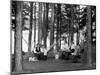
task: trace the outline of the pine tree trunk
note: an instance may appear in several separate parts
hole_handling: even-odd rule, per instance
[[[41,26],[42,28],[42,3],[39,3],[39,16],[38,29],[38,42],[41,43],[41,39],[42,33],[41,28],[42,30]]]
[[[77,20],[78,25],[77,30],[77,45],[79,45],[79,40],[80,36],[79,29],[79,24],[80,20],[81,19]],[[80,10],[80,5],[79,8]],[[80,16],[79,14],[78,17]]]
[[[56,42],[58,41],[59,35],[59,15],[58,17],[59,13],[58,14],[59,11],[57,11],[57,16],[56,14],[57,18],[57,23],[55,24],[57,24],[56,29],[57,33],[56,31]],[[56,48],[60,47],[58,45],[58,44],[57,42],[56,46]],[[57,50],[58,52],[58,49],[56,49]],[[56,9],[58,10],[58,8]]]
[[[54,4],[51,4],[51,10],[52,8],[51,15],[51,24],[50,37],[50,45],[52,45],[54,41],[53,38],[54,40]]]
[[[36,40],[36,4],[35,2],[34,11],[34,46],[35,48]]]
[[[59,4],[58,7],[59,13],[59,17],[58,15],[59,18],[59,20],[58,25],[59,23],[58,28],[58,41],[61,37],[61,33],[60,29],[61,23],[61,4]],[[58,44],[58,45],[60,49],[60,41]]]
[[[91,46],[92,48],[91,43],[91,7],[89,5],[87,8],[87,20],[88,18],[87,23],[87,44],[88,48],[87,57],[88,65],[91,66],[92,65],[92,61],[91,56],[92,58],[91,53],[91,49],[92,51]]]
[[[29,39],[28,44],[28,52],[31,52],[31,45],[32,37],[32,33],[33,21],[33,2],[31,2],[30,5],[31,9],[30,16],[30,23],[29,34],[29,38],[28,41]]]
[[[57,26],[56,28],[57,30],[57,34],[55,35],[57,35],[56,39],[57,43],[59,38],[60,40],[60,28],[61,16],[60,18],[61,12],[61,4],[57,4],[57,14],[56,12],[57,20],[57,24],[56,22]],[[56,48],[58,48],[57,51],[59,51],[60,43],[60,42],[56,44]]]
[[[16,7],[17,5],[16,12],[16,22],[15,35],[16,35],[15,38],[15,72],[22,72],[22,14],[23,2],[18,1],[17,3],[16,1]]]
[[[41,37],[42,41],[44,41],[44,26],[45,22],[44,19],[45,15],[44,10],[44,3],[42,3],[42,22],[41,29],[42,33]],[[43,43],[44,45],[44,42],[42,42]]]
[[[73,33],[73,28],[72,30],[73,26],[73,14],[74,10],[73,9],[73,5],[71,5],[71,13],[70,11],[71,15],[70,20],[69,30],[69,34],[68,41],[70,47],[72,43],[72,38],[71,40]]]
[[[58,40],[58,36],[59,30],[58,32],[59,22],[59,14],[58,5],[59,5],[58,3],[56,9],[57,9],[56,13],[57,11],[56,15],[57,19],[56,17],[57,20],[56,25],[57,23],[56,28],[56,32],[57,30],[56,35],[56,43]],[[58,47],[58,42],[56,45],[56,50],[59,50],[57,49]]]
[[[44,35],[45,33],[44,38],[44,46],[46,47],[47,36],[48,32],[48,12],[49,6],[48,8],[49,4],[47,2],[44,8],[45,8],[45,19],[44,23],[45,21],[44,28]]]

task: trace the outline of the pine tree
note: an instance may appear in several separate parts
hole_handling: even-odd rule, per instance
[[[36,3],[33,4],[35,4],[34,9],[34,46],[35,48],[36,40]]]
[[[54,41],[54,4],[50,4],[51,10],[51,22],[50,27],[51,25],[50,30],[50,45],[52,45]]]
[[[87,8],[87,42],[88,50],[87,54],[88,52],[87,57],[87,61],[89,66],[90,66],[92,65],[92,61],[91,56],[92,58],[91,53],[91,46],[92,48],[91,43],[92,43],[91,40],[91,7],[89,5]]]
[[[43,32],[44,30],[44,46],[46,47],[47,36],[48,32],[48,14],[49,4],[47,2],[44,6],[44,24],[43,28],[44,26]]]
[[[32,38],[32,34],[33,22],[33,2],[30,2],[30,9],[31,7],[30,12],[30,24],[29,29],[29,33],[28,46],[28,52],[31,52],[31,44]]]
[[[42,38],[41,40],[42,34],[42,3],[39,3],[39,13],[38,11],[39,15],[38,19],[39,17],[38,26],[38,42],[41,43]]]
[[[16,7],[17,5],[16,10],[16,22],[15,35],[16,35],[15,38],[15,71],[18,72],[22,72],[23,68],[22,70],[22,12],[23,6],[23,2],[18,1],[17,3],[16,1]]]

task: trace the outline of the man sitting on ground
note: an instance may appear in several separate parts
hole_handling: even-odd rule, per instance
[[[39,60],[41,59],[40,55],[41,57],[41,50],[39,42],[36,47],[33,49],[33,53],[35,57]]]
[[[79,46],[78,45],[76,46],[75,47],[74,42],[71,47],[71,51],[74,51],[71,53],[72,57],[72,62],[75,63],[79,62],[78,59],[80,58],[79,53]]]

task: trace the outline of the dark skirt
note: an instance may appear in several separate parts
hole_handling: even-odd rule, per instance
[[[70,52],[67,52],[63,51],[62,54],[61,58],[64,59],[69,60],[70,54]]]

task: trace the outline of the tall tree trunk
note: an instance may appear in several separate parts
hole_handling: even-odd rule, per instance
[[[31,2],[30,5],[31,8],[30,13],[30,24],[29,33],[28,46],[28,52],[31,52],[31,44],[32,38],[32,34],[33,22],[33,2]]]
[[[60,18],[61,12],[61,4],[57,4],[57,16],[56,14],[57,18],[57,35],[56,40],[57,42],[60,37],[60,26],[61,16]],[[59,48],[56,50],[59,50],[60,44],[61,43],[57,43],[56,46],[56,48]]]
[[[40,35],[40,29],[39,31],[40,27],[40,23],[39,25],[40,17],[40,6],[39,8],[40,4],[38,2],[37,4],[37,18],[38,16],[37,21],[37,33],[38,31],[37,35],[38,35],[37,39],[37,43],[39,43]]]
[[[77,45],[79,45],[79,37],[80,39],[79,27],[80,20],[81,19],[77,20],[78,25],[77,28]],[[80,9],[80,6],[77,7]],[[78,17],[80,16],[79,14]]]
[[[56,28],[56,32],[57,30],[56,35],[56,42],[58,41],[59,35],[58,37],[59,33],[59,9],[58,11],[59,4],[57,4],[57,8],[55,9],[57,9],[56,13],[57,11],[56,16],[57,16],[57,20],[56,25],[57,23]],[[56,46],[56,48],[60,47],[58,45],[58,44],[57,42]],[[57,50],[59,49],[55,49]]]
[[[51,6],[51,11],[52,9],[51,14],[51,23],[50,36],[50,45],[52,45],[54,41],[54,4],[49,5]],[[52,49],[53,49],[53,48],[52,47]]]
[[[61,22],[62,24],[61,12],[62,8],[61,10],[61,4],[60,6],[60,12],[59,21],[60,19],[59,26],[59,39],[62,39],[61,38]],[[59,45],[61,50],[61,40],[60,40]]]
[[[41,39],[42,33],[41,28],[42,30],[41,26],[42,28],[42,3],[39,3],[39,16],[38,29],[38,42],[41,43]]]
[[[44,35],[45,33],[44,38],[44,46],[46,47],[47,36],[48,32],[48,14],[49,4],[47,2],[44,8],[45,8],[45,19],[44,23],[45,21],[44,28]]]
[[[91,47],[92,47],[91,44],[91,7],[89,6],[87,6],[87,20],[88,18],[87,23],[87,43],[88,49],[87,56],[88,60],[87,58],[88,64],[90,67],[92,64],[91,51],[92,50]]]
[[[15,28],[14,31],[14,60],[11,60],[12,64],[11,70],[12,69],[11,71],[14,71],[15,69],[15,61],[16,63],[15,59],[16,47],[16,41],[15,43],[16,37],[16,32],[15,34],[16,30]],[[16,22],[16,17],[18,16],[15,15],[15,20]],[[15,10],[15,14],[16,14],[16,8]],[[15,25],[16,27],[16,23],[15,21]],[[15,5],[16,7],[17,2]],[[11,36],[12,36],[12,35],[11,34]]]
[[[15,71],[17,72],[21,72],[22,70],[22,14],[23,2],[18,1],[17,3],[16,1],[16,7],[17,5],[16,10],[16,22],[15,35],[16,35],[15,38]]]
[[[70,10],[71,15],[70,20],[69,30],[69,34],[68,41],[70,47],[72,43],[71,37],[72,39],[73,32],[73,28],[72,30],[73,26],[73,14],[74,10],[73,9],[73,5],[71,5],[71,12]]]
[[[44,19],[45,15],[44,11],[45,13],[44,9],[45,11],[44,7],[45,3],[42,3],[42,22],[41,29],[42,33],[41,37],[42,41],[42,44],[44,44],[44,28],[45,20]]]
[[[58,5],[59,15],[59,20],[58,31],[59,31],[58,34],[58,39],[62,38],[61,37],[61,30],[60,32],[61,28],[60,29],[61,25],[61,4]],[[60,49],[60,42],[58,44]]]
[[[34,46],[35,48],[36,40],[36,4],[35,2],[34,11]]]

